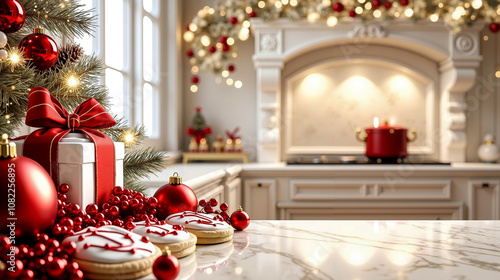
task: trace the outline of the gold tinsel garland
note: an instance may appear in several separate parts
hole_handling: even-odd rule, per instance
[[[470,0],[466,1],[452,0],[445,1],[427,0],[300,0],[221,0],[213,7],[206,6],[198,12],[186,29],[183,35],[184,40],[190,44],[187,55],[192,66],[191,91],[196,92],[199,79],[196,75],[200,70],[215,73],[225,78],[236,68],[228,62],[237,56],[236,44],[238,40],[243,41],[247,40],[250,34],[250,18],[258,17],[266,21],[270,21],[280,18],[287,18],[293,21],[304,20],[313,23],[322,21],[333,28],[337,23],[361,19],[364,23],[371,20],[386,21],[397,19],[407,19],[412,21],[427,20],[434,22],[441,20],[455,33],[460,31],[463,27],[472,25],[478,21],[483,20],[490,24],[490,30],[495,33],[500,31],[500,1],[494,0]]]

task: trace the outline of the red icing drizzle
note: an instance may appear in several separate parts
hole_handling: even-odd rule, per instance
[[[180,217],[181,219],[187,217],[195,217],[196,219],[187,220],[186,219],[185,224],[196,223],[201,224],[212,225],[215,227],[218,225],[224,225],[223,221],[224,221],[222,217],[219,215],[215,216],[212,218],[209,216],[201,215],[200,213],[192,212],[184,212],[182,213],[172,214],[168,219],[170,220],[171,218]],[[219,222],[216,221],[221,221]]]
[[[150,253],[154,252],[150,250],[145,248],[134,248],[135,242],[132,237],[130,233],[124,233],[113,231],[97,229],[93,229],[89,228],[85,232],[77,233],[79,241],[83,241],[86,237],[91,236],[97,236],[105,239],[110,241],[110,243],[106,243],[104,246],[100,245],[85,243],[83,247],[85,249],[92,247],[101,248],[107,250],[119,252],[128,252],[134,255],[137,250],[141,250],[146,251]],[[109,237],[101,234],[102,233],[111,233],[115,234],[122,235],[124,239],[129,240],[131,244],[124,244],[124,243]]]

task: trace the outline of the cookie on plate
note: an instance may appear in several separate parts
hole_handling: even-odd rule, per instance
[[[165,220],[168,224],[175,225],[181,225],[185,227],[187,231],[197,236],[197,244],[215,244],[225,242],[231,240],[234,232],[233,228],[218,215],[212,215],[190,211],[186,211],[169,215]]]
[[[160,249],[148,240],[150,239],[118,227],[108,225],[97,228],[91,227],[86,228],[63,240],[63,243],[73,241],[77,244],[74,260],[79,264],[80,268],[84,273],[86,279],[136,279],[147,275],[152,272],[152,265],[156,259],[162,254]]]
[[[172,254],[178,258],[182,258],[191,254],[195,251],[196,247],[197,237],[193,234],[185,230],[184,226],[167,224],[163,221],[154,223],[155,222],[148,222],[142,221],[136,223],[136,227],[131,231],[142,236],[147,236],[153,244],[160,248],[162,252],[166,249],[169,249]]]

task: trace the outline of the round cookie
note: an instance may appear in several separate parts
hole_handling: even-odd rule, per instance
[[[182,258],[191,254],[195,251],[196,247],[197,237],[193,234],[186,231],[184,227],[180,225],[169,225],[164,222],[156,223],[152,223],[143,221],[137,223],[135,228],[131,231],[142,236],[147,236],[153,244],[160,248],[161,252],[168,248],[172,254],[178,258]]]
[[[181,225],[185,227],[187,231],[197,236],[197,244],[215,244],[225,242],[231,240],[234,232],[233,228],[219,216],[210,215],[191,211],[186,211],[184,212],[176,213],[169,216],[164,220],[169,224],[176,225]]]
[[[91,227],[86,228],[63,240],[63,243],[73,241],[78,245],[73,259],[79,264],[80,268],[84,273],[86,279],[134,279],[148,275],[152,272],[152,265],[156,259],[162,254],[160,249],[150,242],[148,238],[128,231],[122,228],[108,225],[99,228]]]

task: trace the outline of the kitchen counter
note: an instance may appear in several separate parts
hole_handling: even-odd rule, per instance
[[[473,279],[500,279],[500,221],[252,221],[249,227],[243,231],[235,232],[232,242],[213,245],[198,246],[194,254],[180,260],[181,264],[180,279],[327,279],[370,280],[385,279],[405,280],[438,279],[462,280]],[[141,279],[155,279],[152,275]]]

